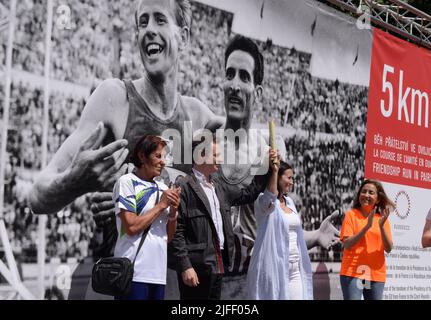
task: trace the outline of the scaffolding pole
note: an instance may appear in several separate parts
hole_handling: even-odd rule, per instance
[[[42,152],[42,159],[41,163],[42,169],[46,166],[47,162],[48,129],[49,123],[49,109],[50,87],[50,65],[52,44],[51,40],[53,20],[53,0],[47,0],[47,23],[46,28],[45,51],[44,78],[45,76],[44,95],[43,118]],[[39,270],[38,281],[38,296],[40,299],[44,299],[45,285],[45,271],[46,249],[46,229],[47,215],[38,215],[38,244],[37,257]]]
[[[6,162],[7,142],[9,122],[10,98],[11,91],[12,65],[12,60],[14,36],[15,31],[16,11],[16,0],[11,0],[10,4],[9,19],[9,25],[8,40],[6,58],[6,65],[4,89],[5,96],[4,101],[3,109],[2,132],[1,140],[0,163],[0,219],[2,219],[4,214],[4,198],[5,180]]]
[[[357,17],[360,17],[365,14],[369,14],[371,22],[382,29],[388,30],[403,38],[408,39],[418,45],[431,49],[431,16],[404,2],[399,0],[388,0],[389,4],[381,4],[374,0],[362,0],[361,3],[365,4],[369,8],[368,12],[363,12],[361,6],[357,7],[357,1],[353,0],[325,0],[342,9],[348,11]]]

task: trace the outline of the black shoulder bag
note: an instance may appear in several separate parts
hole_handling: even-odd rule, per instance
[[[134,266],[136,259],[151,226],[151,225],[145,229],[143,233],[133,262],[126,257],[108,257],[99,259],[92,268],[92,287],[94,291],[102,294],[120,297],[124,297],[130,294],[134,271]],[[156,205],[159,201],[159,190],[157,187],[157,194]]]

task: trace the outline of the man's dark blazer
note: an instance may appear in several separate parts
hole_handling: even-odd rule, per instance
[[[212,179],[220,205],[220,211],[223,223],[224,241],[223,258],[220,249],[219,240],[211,214],[210,204],[205,193],[194,174],[183,177],[180,183],[181,189],[181,200],[178,215],[177,228],[173,239],[168,246],[168,252],[169,266],[174,267],[180,273],[191,267],[198,273],[224,273],[224,266],[229,266],[232,261],[234,238],[230,210],[231,206],[237,206],[253,202],[264,189],[266,185],[267,176],[256,176],[250,185],[242,189],[237,186],[226,184],[217,174],[213,175]]]

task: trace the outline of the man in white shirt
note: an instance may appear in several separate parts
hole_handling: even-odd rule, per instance
[[[182,192],[176,232],[169,248],[169,258],[177,269],[179,290],[181,300],[220,299],[221,293],[222,277],[226,269],[232,261],[233,254],[234,239],[229,207],[253,202],[265,186],[266,179],[254,180],[247,188],[241,189],[237,186],[231,186],[226,184],[213,182],[210,176],[217,171],[220,157],[217,144],[213,141],[200,150],[204,143],[197,142],[193,143],[193,158],[194,162],[192,173],[183,179],[180,183]]]

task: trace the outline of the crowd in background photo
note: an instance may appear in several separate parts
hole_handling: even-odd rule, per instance
[[[257,43],[264,49],[265,73],[263,97],[253,112],[255,123],[266,124],[270,118],[276,119],[277,125],[290,132],[286,137],[287,160],[295,170],[295,185],[294,190],[296,206],[301,213],[305,231],[317,229],[321,221],[335,209],[345,210],[350,204],[364,174],[364,145],[368,88],[314,77],[309,74],[311,55],[292,48],[282,48],[267,41]],[[51,78],[72,84],[94,88],[101,80],[113,77],[133,79],[139,76],[142,67],[135,39],[134,22],[130,18],[134,10],[129,1],[86,1],[70,0],[70,23],[59,29],[62,21],[54,23],[51,68]],[[41,166],[43,119],[43,84],[30,81],[12,83],[7,153],[4,218],[13,249],[22,261],[36,262],[37,217],[31,213],[25,196]],[[179,89],[182,94],[196,97],[206,104],[218,115],[224,115],[221,77],[224,73],[223,49],[231,35],[232,14],[221,10],[193,2],[193,18],[191,43],[181,59]],[[79,260],[92,254],[97,242],[95,235],[97,230],[92,218],[88,198],[83,196],[56,214],[48,216],[47,231],[47,258],[60,257],[62,261],[72,258]],[[13,69],[27,72],[42,77],[44,69],[44,49],[46,18],[46,2],[41,0],[25,0],[17,2],[17,26],[13,56]],[[48,161],[77,125],[86,100],[52,87],[50,101],[48,143]],[[331,254],[320,248],[310,254],[311,260],[340,261],[341,246],[337,246]],[[5,64],[6,41],[7,33],[2,32],[0,54],[1,65]],[[0,115],[3,116],[3,82],[0,88]],[[121,63],[113,67],[116,58]]]

